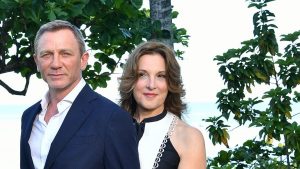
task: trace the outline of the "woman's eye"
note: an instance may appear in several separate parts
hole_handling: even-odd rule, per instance
[[[138,76],[141,77],[145,76],[145,73],[138,73]]]
[[[146,73],[140,72],[139,74],[138,72],[138,77],[141,78],[147,78],[147,74]]]
[[[166,78],[166,75],[164,74],[160,74],[159,73],[158,78]]]

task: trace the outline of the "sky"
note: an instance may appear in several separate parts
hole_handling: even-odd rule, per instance
[[[224,85],[222,80],[218,73],[218,68],[217,64],[213,59],[216,55],[220,55],[231,48],[237,48],[241,47],[241,42],[252,38],[252,17],[255,10],[247,8],[248,4],[245,0],[232,0],[228,1],[220,0],[171,0],[175,10],[179,12],[178,18],[172,21],[180,28],[185,28],[190,36],[189,47],[181,49],[185,51],[184,60],[179,61],[181,66],[184,85],[187,93],[185,100],[191,105],[193,105],[193,110],[190,110],[191,114],[187,118],[190,124],[199,128],[204,135],[207,147],[207,154],[211,156],[224,147],[220,146],[213,146],[208,138],[208,134],[201,119],[215,115],[216,107],[216,93],[222,89]],[[276,0],[275,2],[271,2],[268,9],[276,15],[275,24],[279,27],[276,31],[277,35],[290,33],[300,29],[300,12],[299,8],[300,4],[300,0]],[[43,81],[34,77],[31,80],[28,91],[27,96],[13,96],[0,86],[0,113],[3,113],[5,105],[16,106],[22,105],[26,107],[38,101],[45,93],[47,86]],[[117,101],[118,96],[116,80],[118,76],[113,76],[106,89],[98,89],[97,91],[112,100]],[[22,89],[26,80],[15,74],[7,74],[5,75],[0,75],[0,79],[15,87],[15,89]],[[235,145],[241,142],[240,133],[247,129],[248,133],[255,133],[245,127],[241,127],[231,132],[230,144]],[[10,121],[6,121],[3,125],[7,124],[12,127]],[[19,126],[13,126],[17,130]]]

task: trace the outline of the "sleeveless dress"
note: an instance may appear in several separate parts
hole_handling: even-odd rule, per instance
[[[179,164],[180,158],[177,152],[171,143],[170,138],[175,127],[178,117],[171,113],[167,112],[164,112],[156,116],[144,119],[142,122],[138,123],[135,121],[136,126],[139,140],[139,144],[138,146],[140,162],[141,169],[177,169]]]

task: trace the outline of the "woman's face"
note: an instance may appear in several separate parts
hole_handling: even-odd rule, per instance
[[[148,54],[141,56],[138,62],[138,79],[136,82],[133,92],[133,94],[137,104],[137,112],[145,111],[150,112],[157,114],[161,113],[164,108],[164,103],[168,93],[168,87],[166,77],[166,70],[165,61],[163,57],[159,54]]]

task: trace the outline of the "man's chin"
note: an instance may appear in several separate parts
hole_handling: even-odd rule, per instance
[[[48,85],[50,89],[58,90],[62,90],[67,86],[65,84],[59,83],[48,83]]]

